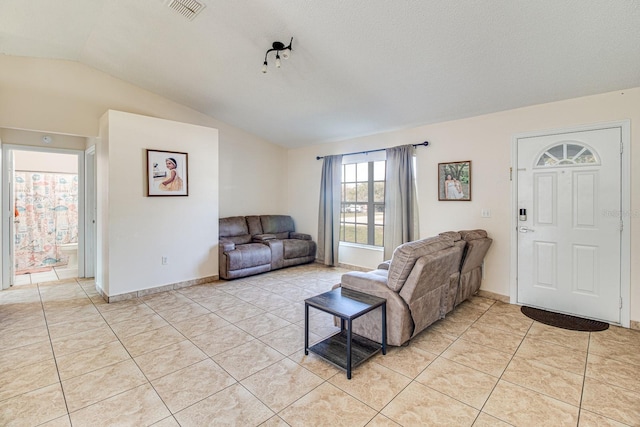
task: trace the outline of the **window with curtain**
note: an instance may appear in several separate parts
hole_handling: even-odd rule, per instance
[[[382,247],[384,243],[384,220],[385,174],[386,162],[382,160],[347,164],[343,164],[341,192],[340,241]]]

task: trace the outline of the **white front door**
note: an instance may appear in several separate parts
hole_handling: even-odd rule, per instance
[[[616,323],[620,323],[621,289],[621,128],[612,128],[521,138],[517,139],[517,200],[519,213],[518,228],[518,260],[517,265],[518,303],[543,309]]]

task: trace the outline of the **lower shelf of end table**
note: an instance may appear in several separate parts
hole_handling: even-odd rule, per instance
[[[340,368],[346,370],[347,379],[351,379],[351,369],[366,360],[379,351],[386,355],[386,299],[352,290],[340,287],[305,300],[305,340],[304,347],[306,356],[310,351]],[[310,347],[309,342],[309,306],[340,318],[340,332],[333,335]],[[381,308],[381,344],[360,335],[353,333],[353,320],[377,308]]]
[[[308,348],[308,350],[321,357],[341,369],[347,370],[347,361],[345,356],[347,351],[347,331],[343,330],[323,340]],[[369,339],[356,334],[352,334],[351,348],[352,360],[352,368],[354,368],[383,349],[380,344]]]

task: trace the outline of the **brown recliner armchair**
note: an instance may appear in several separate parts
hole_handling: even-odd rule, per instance
[[[387,269],[381,268],[368,272],[350,272],[343,275],[339,286],[387,299],[387,342],[391,345],[400,346],[434,322],[445,316],[451,278],[459,270],[463,251],[462,245],[458,244],[449,236],[437,236],[403,244],[396,248]],[[381,335],[381,315],[379,310],[375,310],[353,321],[353,332],[378,342]]]

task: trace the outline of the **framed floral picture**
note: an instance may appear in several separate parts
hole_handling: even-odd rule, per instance
[[[443,201],[471,201],[471,161],[460,161],[460,162],[438,163],[438,192],[439,196],[438,200]]]
[[[148,180],[147,193],[148,196],[188,196],[188,154],[179,152],[165,151],[147,149],[147,182]]]

